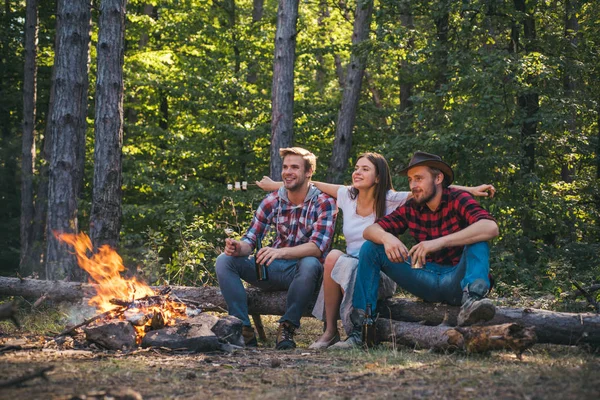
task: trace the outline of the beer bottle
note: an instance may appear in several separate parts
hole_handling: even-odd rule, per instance
[[[372,315],[372,307],[369,302],[366,306],[365,315],[362,328],[362,339],[363,345],[367,348],[371,348],[375,346],[375,324]]]
[[[260,250],[262,247],[262,237],[257,237],[256,250],[254,261],[255,261],[255,266],[257,278],[258,281],[264,281],[268,280],[267,266],[265,264],[261,264],[257,262],[257,255]]]

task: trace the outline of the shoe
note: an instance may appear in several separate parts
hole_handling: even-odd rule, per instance
[[[280,350],[288,350],[296,348],[296,344],[293,339],[296,327],[287,321],[280,323],[277,336],[275,349]]]
[[[245,346],[248,347],[257,347],[257,339],[255,331],[253,327],[249,326],[243,326],[242,329],[242,334],[244,341]]]
[[[469,326],[477,323],[489,321],[495,317],[495,307],[491,301],[484,296],[488,293],[487,284],[479,279],[470,284],[467,289],[463,294],[463,298],[461,308],[457,320],[458,326]]]
[[[311,349],[325,349],[339,342],[340,341],[340,337],[339,333],[337,333],[328,341],[322,341],[318,340],[312,343],[308,348]]]
[[[353,330],[346,339],[342,342],[338,342],[330,346],[329,349],[342,349],[363,348],[363,342],[361,336],[361,331]]]

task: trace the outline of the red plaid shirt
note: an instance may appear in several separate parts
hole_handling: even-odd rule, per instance
[[[411,199],[390,214],[376,221],[383,229],[395,235],[403,234],[408,228],[411,236],[415,238],[417,242],[431,240],[457,232],[480,220],[488,219],[493,220],[495,219],[475,201],[468,192],[456,189],[447,188],[443,190],[441,202],[436,211],[431,211],[426,204],[420,205]],[[445,248],[437,252],[428,255],[427,261],[441,265],[454,266],[460,261],[464,246]]]

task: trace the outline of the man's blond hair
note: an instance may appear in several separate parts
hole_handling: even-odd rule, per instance
[[[311,170],[314,175],[316,168],[316,156],[311,152],[303,148],[297,147],[291,147],[289,148],[281,148],[279,151],[281,158],[284,159],[288,155],[296,155],[301,156],[305,163],[305,167],[306,171]]]

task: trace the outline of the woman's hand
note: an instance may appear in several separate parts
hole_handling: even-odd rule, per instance
[[[490,184],[483,184],[478,186],[472,187],[468,190],[473,196],[493,198],[495,194],[496,190],[494,186]]]
[[[265,191],[275,191],[279,189],[283,184],[282,182],[278,182],[274,181],[269,177],[267,176],[263,176],[263,178],[259,181],[255,181],[256,185]]]

